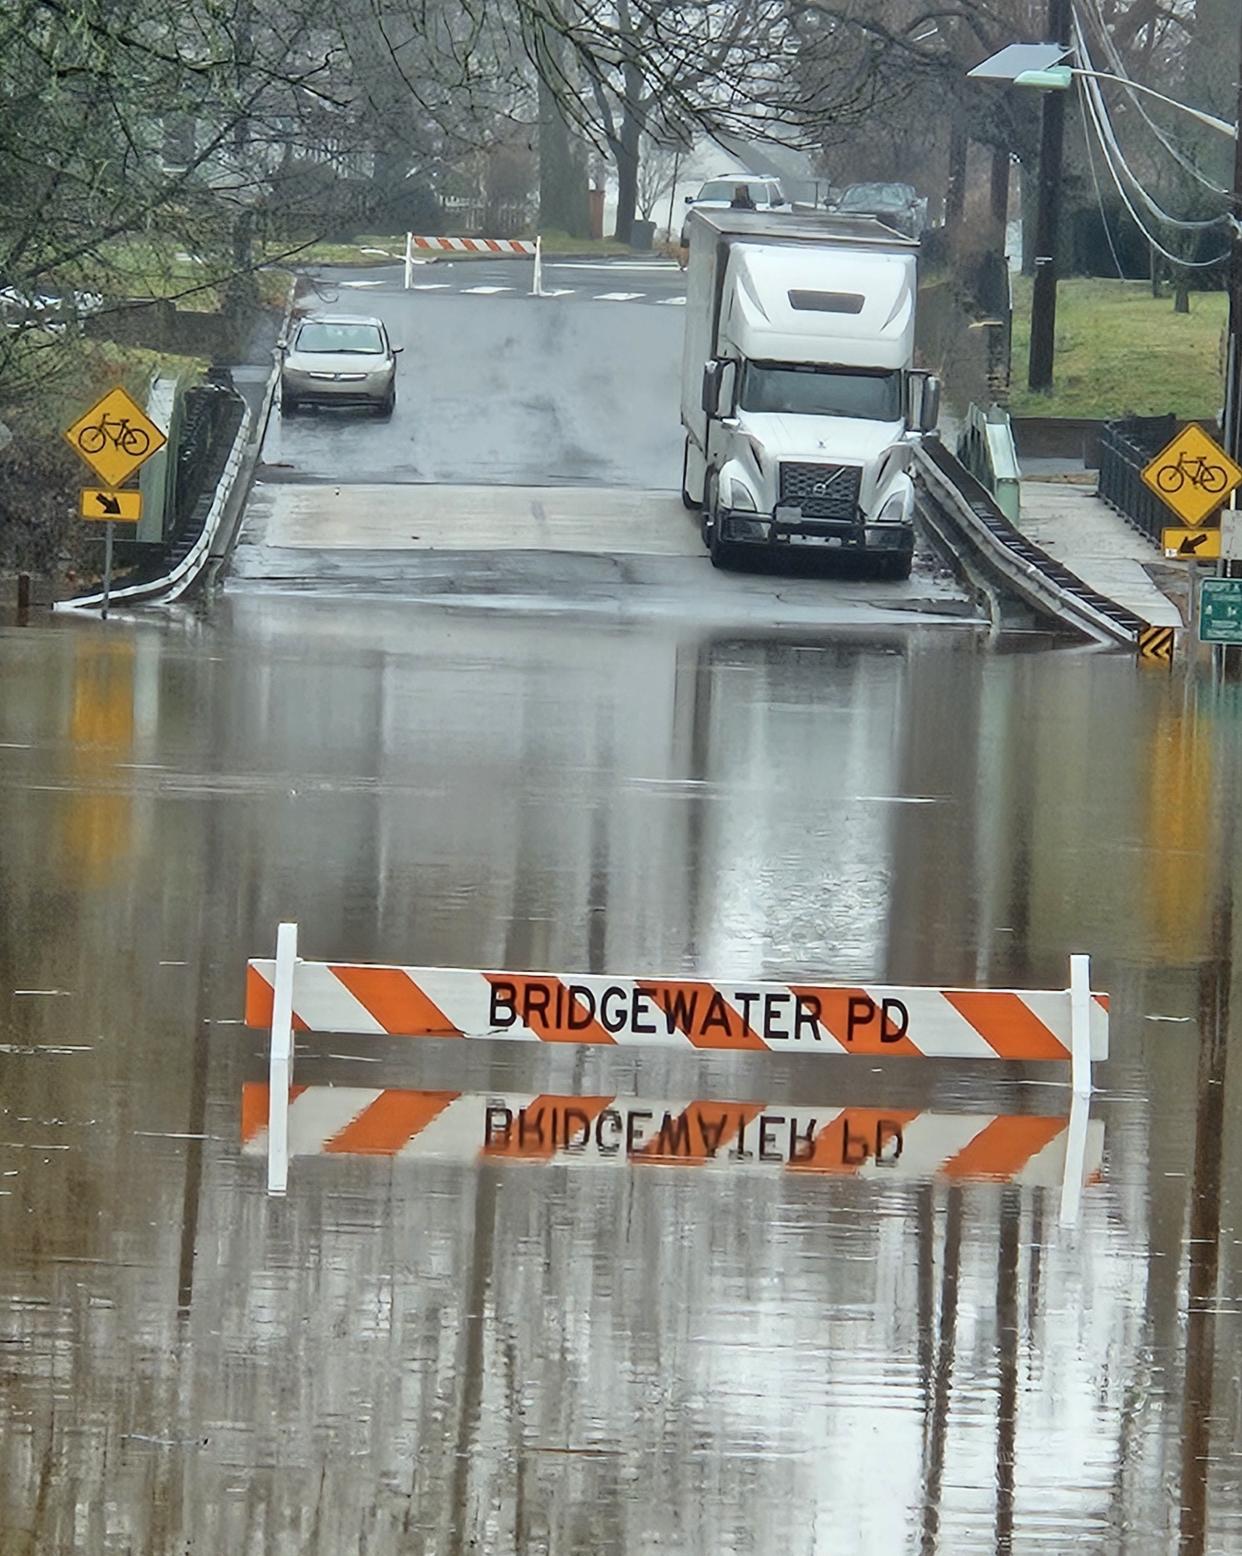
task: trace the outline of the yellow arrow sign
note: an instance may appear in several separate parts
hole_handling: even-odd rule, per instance
[[[1186,526],[1198,527],[1221,506],[1231,492],[1242,483],[1242,470],[1200,426],[1191,424],[1175,437],[1142,471],[1142,478]]]
[[[95,488],[85,488],[80,493],[80,515],[86,520],[137,523],[141,517],[141,493],[136,490],[112,491]]]
[[[119,486],[166,443],[166,436],[123,388],[117,387],[106,394],[68,429],[65,436],[75,450],[105,484],[111,487]]]
[[[1179,528],[1173,527],[1162,530],[1162,543],[1165,559],[1218,560],[1221,556],[1221,530],[1214,528]]]

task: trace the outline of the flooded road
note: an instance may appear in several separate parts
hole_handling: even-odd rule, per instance
[[[1230,1552],[1242,1548],[1237,1066],[1226,1068],[1242,693],[1100,654],[990,644],[969,626],[774,632],[522,617],[253,593],[227,598],[212,618],[0,625],[0,1399],[0,1551],[9,1552],[607,1553]],[[307,957],[596,972],[1061,988],[1070,951],[1092,953],[1095,986],[1112,994],[1112,1059],[1099,1071],[1080,1224],[1057,1224],[1067,1078],[1054,1067],[810,1061],[789,1057],[317,1037],[300,1042],[288,1198],[264,1195],[264,1038],[241,1025],[245,958],[270,953],[279,919],[297,919]],[[730,1148],[676,1162],[649,1146],[662,1116],[728,1106]],[[591,1151],[557,1149],[553,1113],[589,1116]],[[827,1143],[810,1164],[778,1144],[811,1118]]]

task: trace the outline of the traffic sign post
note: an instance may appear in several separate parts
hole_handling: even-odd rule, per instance
[[[1206,528],[1197,529],[1172,527],[1162,530],[1162,548],[1166,559],[1198,561],[1217,561],[1222,556],[1220,529]]]
[[[80,494],[80,516],[87,521],[136,523],[140,520],[142,510],[141,493],[135,489],[115,491],[92,488],[83,488]]]
[[[1199,617],[1199,640],[1206,643],[1234,646],[1242,645],[1242,578],[1211,578],[1203,580],[1201,587]]]
[[[1182,430],[1142,471],[1143,480],[1175,514],[1182,525],[1197,529],[1218,510],[1242,481],[1242,470],[1201,427],[1193,423]]]
[[[107,392],[66,430],[65,438],[106,487],[83,489],[79,511],[84,519],[105,522],[105,549],[101,617],[108,617],[111,588],[114,530],[115,522],[137,523],[141,516],[141,493],[116,490],[168,442],[165,434],[125,389],[119,386]]]

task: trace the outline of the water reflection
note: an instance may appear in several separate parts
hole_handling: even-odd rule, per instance
[[[630,1168],[643,1165],[716,1167],[731,1173],[772,1170],[860,1177],[1016,1182],[1032,1186],[1060,1186],[1066,1170],[1067,1117],[1023,1114],[959,1114],[922,1109],[699,1100],[665,1101],[613,1096],[523,1095],[341,1086],[296,1086],[289,1107],[290,1156],[347,1155],[389,1157],[409,1161],[518,1161]],[[269,1091],[264,1083],[246,1083],[242,1089],[241,1144],[246,1155],[266,1156]],[[1098,1177],[1103,1155],[1104,1121],[1089,1120],[1084,1174]]]
[[[251,597],[215,622],[0,629],[0,1239],[0,1354],[7,1420],[0,1441],[0,1530],[13,1550],[532,1552],[822,1552],[847,1537],[862,1551],[1224,1551],[1242,1544],[1233,1444],[1239,1440],[1236,1071],[1227,1071],[1233,920],[1220,909],[1237,863],[1227,823],[1237,786],[1237,689],[1143,674],[1121,657],[992,651],[967,632],[716,636],[639,624],[603,627]],[[822,1065],[730,1055],[439,1052],[325,1038],[298,1073],[320,1097],[319,1144],[295,1160],[287,1202],[266,1201],[261,1164],[239,1146],[238,1097],[262,1072],[261,1041],[241,1028],[241,968],[282,918],[300,918],[306,941],[350,960],[871,981],[1055,987],[1071,950],[1090,950],[1114,1016],[1080,1225],[1058,1224],[1063,1094],[1006,1067],[826,1082]],[[701,1148],[720,1114],[686,1115],[707,1097],[748,1118],[742,1160],[651,1163],[666,1115]],[[517,1122],[541,1098],[546,1109],[600,1104],[581,1156]],[[814,1127],[815,1164],[762,1160],[765,1119],[769,1153]],[[593,1130],[610,1107],[635,1141],[606,1160]],[[460,1115],[464,1148],[417,1154]],[[116,803],[107,824],[70,819],[100,797]],[[391,1153],[343,1149],[383,1126]],[[451,1101],[403,1137],[430,1093]],[[487,1105],[511,1115],[489,1143]],[[512,1165],[522,1145],[548,1159]]]

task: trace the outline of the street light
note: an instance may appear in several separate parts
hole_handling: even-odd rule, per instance
[[[1233,139],[1238,137],[1238,127],[1216,116],[1194,108],[1143,84],[1115,74],[1063,64],[1055,64],[1043,69],[1026,69],[1011,77],[1012,85],[1048,90],[1067,90],[1075,77],[1107,81],[1115,83],[1174,108]],[[990,76],[980,76],[982,66],[968,73],[981,79],[998,79]]]

